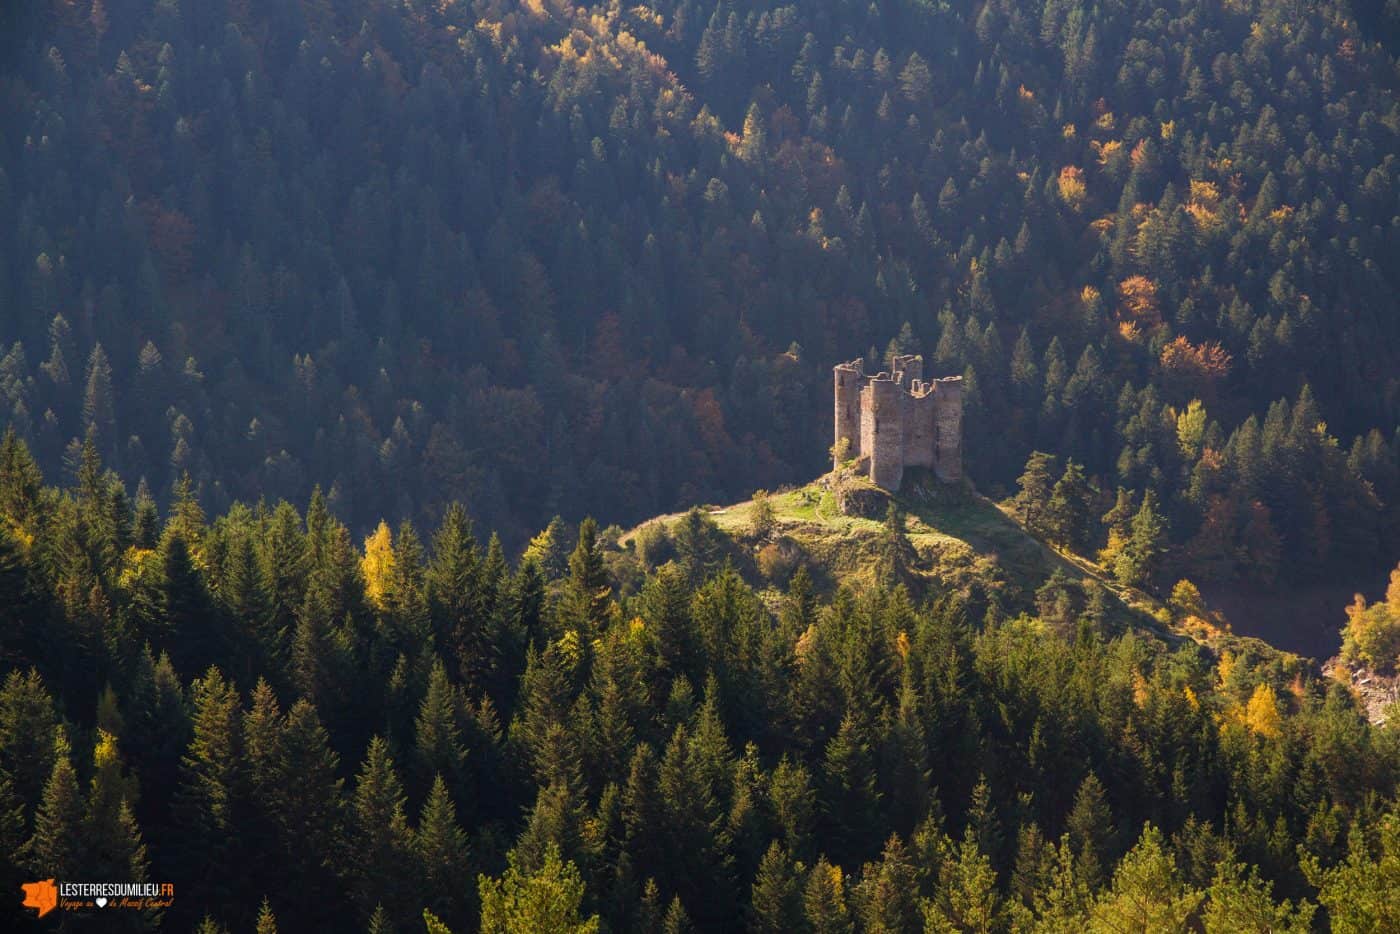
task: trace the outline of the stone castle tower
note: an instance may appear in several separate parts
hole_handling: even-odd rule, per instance
[[[875,485],[890,491],[899,490],[905,467],[931,467],[939,479],[949,482],[961,479],[962,378],[957,376],[927,381],[922,379],[922,356],[908,355],[893,358],[893,373],[865,374],[861,359],[835,366],[835,440],[838,450],[836,467],[840,467],[844,439],[844,459],[855,459],[860,471],[867,474]]]

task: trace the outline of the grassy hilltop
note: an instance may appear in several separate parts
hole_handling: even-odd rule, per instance
[[[697,512],[719,537],[718,547],[748,581],[774,598],[798,566],[804,566],[820,591],[830,592],[843,585],[858,589],[896,580],[905,585],[916,600],[937,600],[954,594],[975,609],[1055,618],[1057,601],[1066,620],[1097,599],[1111,627],[1141,629],[1173,642],[1186,637],[1216,650],[1245,647],[1271,655],[1277,651],[1260,640],[1234,636],[1224,615],[1197,602],[1163,602],[1139,589],[1121,585],[1092,558],[1052,546],[1028,532],[1008,503],[997,503],[966,484],[945,484],[916,470],[908,474],[902,491],[890,494],[850,471],[832,472],[800,487],[759,495],[746,501],[656,517],[619,536],[612,566],[621,581],[675,557],[675,544],[684,524]],[[895,536],[888,513],[892,504],[903,526],[902,535]],[[1276,653],[1290,666],[1302,663],[1293,653]]]

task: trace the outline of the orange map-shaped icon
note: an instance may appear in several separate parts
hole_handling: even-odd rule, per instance
[[[54,878],[35,882],[21,884],[24,894],[23,907],[38,909],[37,917],[41,918],[56,907],[58,899],[58,893]]]

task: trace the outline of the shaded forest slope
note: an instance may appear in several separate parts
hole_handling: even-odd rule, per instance
[[[304,501],[320,482],[335,510],[359,530],[386,514],[435,523],[456,496],[515,544],[556,513],[622,522],[811,477],[824,457],[830,363],[864,349],[923,351],[932,371],[966,376],[968,470],[987,491],[1008,487],[1035,447],[1081,462],[1110,506],[1115,488],[1154,493],[1169,513],[1174,559],[1195,578],[1273,584],[1386,560],[1396,549],[1400,493],[1400,320],[1393,314],[1397,244],[1395,59],[1338,3],[1240,2],[1087,6],[1071,1],[785,5],[761,0],[660,0],[650,5],[570,4],[82,0],[29,4],[8,16],[0,83],[0,415],[24,436],[52,476],[77,463],[77,440],[92,432],[106,461],[165,501],[184,472],[210,510],[263,496]]]

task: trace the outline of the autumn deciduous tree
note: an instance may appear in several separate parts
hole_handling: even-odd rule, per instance
[[[1343,629],[1342,655],[1344,659],[1373,667],[1390,669],[1400,662],[1400,566],[1391,572],[1385,599],[1369,605],[1361,594],[1356,594],[1353,604],[1346,609],[1348,621]]]
[[[393,588],[395,559],[391,532],[387,523],[381,520],[374,533],[365,539],[361,568],[365,583],[365,595],[368,602],[377,609],[386,610],[393,598]]]
[[[1143,275],[1134,275],[1123,280],[1118,284],[1119,298],[1119,320],[1145,331],[1154,331],[1162,322],[1157,285],[1154,281]]]
[[[1208,400],[1213,399],[1217,388],[1230,372],[1231,357],[1218,342],[1208,341],[1198,345],[1193,344],[1183,336],[1179,336],[1163,347],[1159,359],[1169,389],[1180,396],[1196,395]]]
[[[1087,190],[1083,177],[1083,170],[1076,166],[1065,166],[1060,171],[1058,177],[1058,193],[1068,207],[1072,210],[1077,212],[1082,208]]]

